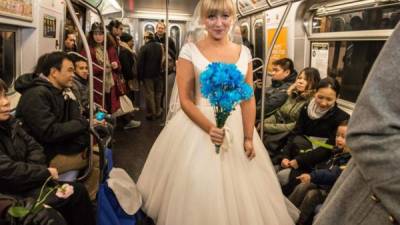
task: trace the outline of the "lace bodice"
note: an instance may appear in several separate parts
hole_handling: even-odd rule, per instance
[[[195,99],[197,105],[204,105],[208,106],[209,104],[208,100],[202,97],[200,90],[199,76],[207,67],[211,62],[203,55],[194,43],[186,43],[182,48],[179,57],[191,61],[194,66],[194,70],[196,79],[195,86]],[[241,73],[245,76],[247,72],[248,68],[248,64],[252,59],[251,54],[249,50],[246,46],[242,45],[240,54],[239,58],[236,63],[236,65]]]

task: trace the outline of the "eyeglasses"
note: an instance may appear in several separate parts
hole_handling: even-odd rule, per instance
[[[94,30],[93,35],[104,35],[104,32],[102,31],[95,31]]]

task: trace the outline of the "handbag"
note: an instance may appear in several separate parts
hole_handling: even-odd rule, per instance
[[[119,95],[120,106],[121,106],[117,111],[112,114],[115,117],[119,117],[132,112],[134,111],[133,103],[132,102],[129,98],[128,96],[124,95],[120,96]]]
[[[291,132],[288,131],[284,132],[275,134],[271,134],[267,133],[264,135],[263,142],[267,149],[271,157],[277,155],[282,147],[286,144],[288,137],[290,133]]]
[[[117,92],[117,96],[122,96],[127,94],[127,89],[126,84],[124,78],[123,79],[121,75],[117,75],[119,76],[116,76],[116,80],[115,80]]]
[[[86,151],[69,155],[61,154],[57,154],[50,162],[50,167],[58,168],[57,169],[59,174],[65,173],[65,172],[73,170],[78,170],[82,169],[86,167],[88,163],[88,161],[86,157]]]

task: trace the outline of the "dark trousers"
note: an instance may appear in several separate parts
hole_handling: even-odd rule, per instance
[[[144,83],[143,81],[144,87],[145,98],[146,104],[147,116],[159,116],[161,113],[161,108],[163,92],[163,83],[161,79],[162,78],[156,78],[154,79],[144,79]]]
[[[296,187],[292,193],[289,197],[289,199],[300,211],[300,215],[297,224],[301,225],[306,224],[312,224],[312,220],[314,215],[315,208],[320,204],[322,204],[324,200],[326,195],[325,195],[323,190],[319,189],[317,185],[310,183],[306,184],[304,183],[300,183]]]

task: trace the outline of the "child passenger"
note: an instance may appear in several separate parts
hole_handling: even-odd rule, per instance
[[[347,162],[351,159],[350,150],[346,144],[347,121],[343,121],[337,129],[336,138],[336,142],[333,156],[325,163],[320,165],[310,173],[304,173],[296,178],[302,182],[296,186],[296,187],[288,199],[297,206],[301,211],[298,224],[311,224],[315,209],[318,205],[322,204],[330,190],[341,173],[345,169]]]

